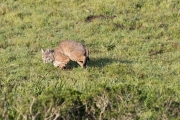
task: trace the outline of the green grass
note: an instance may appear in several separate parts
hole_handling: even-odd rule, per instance
[[[29,0],[8,0],[0,2],[0,101],[0,119],[57,119],[75,119],[92,120],[98,119],[102,120],[111,119],[121,119],[125,120],[130,119],[150,120],[171,119],[176,120],[180,119],[180,33],[180,4],[179,0],[133,0],[129,1],[125,0],[71,0],[67,1],[61,0],[37,0],[33,2]],[[47,64],[43,63],[41,57],[41,48],[55,48],[59,42],[66,39],[70,39],[84,43],[90,49],[90,59],[87,69],[82,69],[76,62],[71,62],[68,66],[71,70],[61,70],[54,67],[52,63]]]

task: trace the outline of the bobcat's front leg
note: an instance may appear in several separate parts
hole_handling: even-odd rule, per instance
[[[66,65],[62,65],[62,64],[58,66],[60,69],[64,69]]]
[[[65,67],[67,63],[65,63],[58,61],[54,61],[53,63],[55,67],[59,67],[61,69],[65,68]]]
[[[65,60],[67,61],[61,62],[62,63],[58,66],[60,69],[64,69],[69,61],[69,59]]]

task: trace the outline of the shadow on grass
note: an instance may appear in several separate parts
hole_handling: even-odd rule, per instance
[[[117,63],[120,62],[118,63],[131,64],[132,62],[133,61],[125,60],[118,59],[108,58],[90,58],[89,62],[88,60],[87,63],[87,67],[96,67],[100,68],[104,67],[113,63]],[[70,61],[67,65],[65,69],[66,70],[73,70],[71,69],[76,68],[80,67],[78,63],[74,61]]]
[[[124,60],[109,58],[97,58],[95,59],[89,59],[91,60],[87,62],[87,66],[92,67],[97,67],[101,68],[111,64],[114,63],[119,63],[117,62],[121,63],[130,64],[133,62],[128,60]]]

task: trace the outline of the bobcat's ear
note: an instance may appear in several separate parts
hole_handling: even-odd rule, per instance
[[[42,48],[41,50],[43,54],[45,52]]]

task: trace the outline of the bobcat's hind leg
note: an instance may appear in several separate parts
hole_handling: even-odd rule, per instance
[[[78,64],[83,68],[85,68],[82,61],[77,61]]]
[[[79,52],[75,51],[74,53],[73,51],[70,55],[70,59],[73,61],[75,61],[83,68],[85,68],[86,64],[85,66],[86,60],[86,56],[83,56],[85,55],[81,52]]]
[[[86,68],[86,66],[87,58],[84,56],[83,56],[81,61],[77,61],[77,62],[82,68]]]

